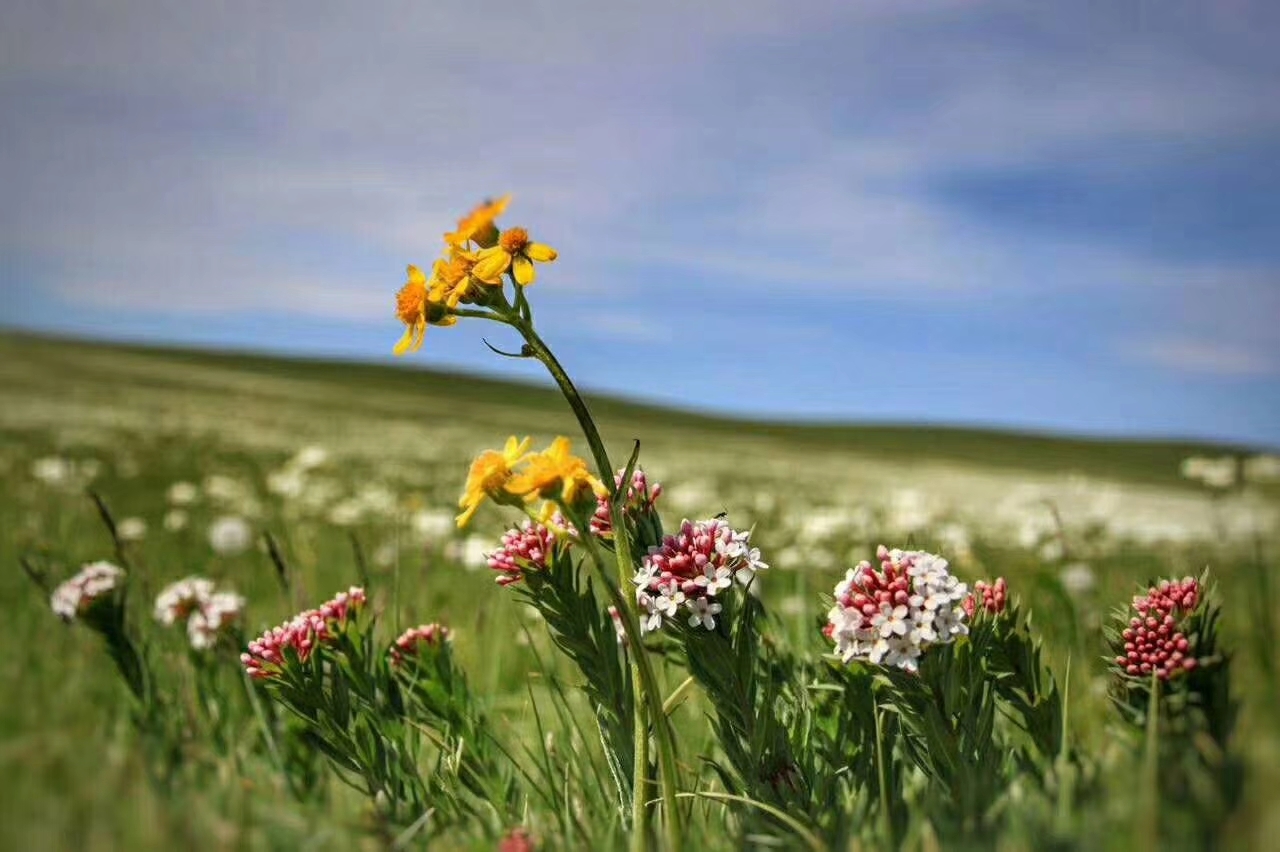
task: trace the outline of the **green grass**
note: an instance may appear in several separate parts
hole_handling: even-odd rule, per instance
[[[149,782],[107,658],[87,630],[61,625],[17,566],[23,555],[68,574],[83,562],[112,556],[110,543],[83,488],[98,491],[118,517],[141,517],[148,536],[132,545],[138,621],[149,619],[150,595],[170,580],[200,572],[231,585],[249,597],[249,628],[258,630],[358,580],[353,540],[369,560],[373,594],[391,628],[438,619],[456,628],[458,652],[477,692],[487,697],[509,743],[543,747],[530,710],[536,698],[561,760],[592,751],[550,709],[553,676],[574,683],[574,672],[556,662],[544,630],[485,574],[458,562],[470,534],[415,528],[415,516],[451,513],[470,456],[512,434],[576,434],[558,394],[547,388],[419,369],[83,343],[4,333],[0,347],[0,593],[10,606],[1,671],[12,692],[0,706],[0,849],[71,849],[372,848],[359,797],[336,784],[304,805],[292,801],[264,761],[214,759],[193,741],[190,777],[166,790]],[[1145,578],[1215,571],[1226,600],[1226,642],[1237,650],[1236,686],[1245,706],[1238,742],[1251,767],[1244,805],[1223,832],[1224,845],[1246,849],[1280,829],[1275,812],[1280,736],[1274,641],[1266,648],[1266,625],[1280,618],[1273,592],[1278,504],[1276,492],[1262,487],[1213,496],[1178,476],[1182,458],[1248,450],[1181,442],[1090,440],[935,427],[777,424],[733,420],[590,396],[589,401],[615,457],[624,458],[633,437],[643,441],[642,463],[669,489],[662,508],[669,520],[727,510],[737,526],[748,527],[776,568],[763,578],[766,599],[781,616],[780,633],[795,646],[820,653],[821,599],[857,556],[869,556],[876,542],[930,547],[950,557],[966,580],[1004,575],[1031,610],[1059,675],[1070,657],[1072,727],[1084,746],[1102,754],[1110,741],[1107,703],[1098,690],[1103,670],[1099,619]],[[232,512],[280,538],[298,582],[291,601],[279,591],[270,561],[258,548],[229,558],[212,552],[204,534],[211,519]],[[212,474],[234,478],[249,497],[203,498],[187,510],[186,529],[165,530],[166,490],[174,481],[202,482]],[[313,502],[272,493],[269,478],[307,443],[327,447],[331,459],[309,479]],[[33,461],[54,456],[101,466],[95,477],[54,486],[32,477]],[[710,747],[696,694],[676,715],[690,755]],[[1098,580],[1094,591],[1072,597],[1058,582],[1061,567],[1086,561]],[[493,538],[511,518],[488,507],[473,534]],[[157,644],[157,659],[183,667],[180,635]],[[835,529],[818,533],[804,525],[819,513],[838,513]],[[335,506],[356,497],[357,517],[335,526]],[[531,808],[534,830],[554,835],[554,821]],[[718,809],[699,804],[706,826],[716,826]],[[965,547],[953,543],[956,525],[965,531]],[[921,518],[902,507],[923,500]],[[673,687],[683,676],[672,668],[664,674]],[[380,504],[371,485],[391,495]]]

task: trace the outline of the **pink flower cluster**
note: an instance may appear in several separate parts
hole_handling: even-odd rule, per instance
[[[539,571],[548,569],[550,557],[556,543],[556,534],[546,526],[526,520],[519,527],[511,529],[504,533],[501,540],[501,547],[487,556],[487,565],[500,574],[495,578],[498,584],[504,586],[520,581],[526,571]]]
[[[352,587],[317,607],[298,614],[288,621],[263,633],[261,637],[249,643],[247,652],[241,654],[241,661],[250,677],[260,680],[277,677],[289,661],[288,651],[300,662],[306,662],[318,647],[331,643],[366,602],[364,588]]]
[[[687,610],[689,626],[715,629],[714,617],[723,607],[713,599],[719,592],[729,588],[736,581],[745,585],[759,569],[768,568],[758,549],[749,546],[749,532],[736,531],[721,519],[695,522],[684,520],[678,533],[666,536],[660,546],[651,547],[634,579],[639,606],[646,615],[640,626],[645,633],[660,628],[664,616],[674,619],[682,608]]]
[[[1195,669],[1199,661],[1191,654],[1190,641],[1179,628],[1179,617],[1194,611],[1200,601],[1200,585],[1194,578],[1187,577],[1180,581],[1165,580],[1149,589],[1147,595],[1134,597],[1132,606],[1138,614],[1130,619],[1128,627],[1122,631],[1123,653],[1116,656],[1113,662],[1130,676],[1149,677],[1154,673],[1161,680]]]
[[[966,611],[962,604],[968,594],[967,586],[950,574],[947,560],[928,552],[892,550],[880,546],[877,551],[879,571],[866,561],[851,569],[834,590],[835,604],[829,613],[823,633],[835,643],[835,651],[846,663],[860,658],[874,664],[916,671],[922,652],[932,645],[949,643],[968,632]]]
[[[650,511],[655,505],[662,492],[662,485],[656,482],[650,483],[643,470],[637,468],[633,473],[627,493],[625,507],[633,511]],[[591,531],[599,537],[608,537],[612,535],[612,519],[608,495],[598,498],[596,510],[589,523]],[[618,489],[622,487],[623,470],[615,474],[615,484]]]
[[[453,634],[449,628],[437,623],[421,625],[408,629],[397,638],[390,649],[391,665],[397,668],[402,665],[407,657],[416,655],[420,645],[437,646],[444,642],[451,640]]]
[[[973,618],[979,608],[991,614],[999,614],[1005,610],[1007,603],[1007,583],[1001,576],[992,585],[982,581],[975,581],[973,593],[964,599],[963,607],[968,617]]]

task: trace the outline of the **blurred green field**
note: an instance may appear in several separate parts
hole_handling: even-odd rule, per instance
[[[11,694],[0,706],[0,849],[378,848],[362,830],[361,799],[336,784],[305,806],[292,802],[266,765],[231,749],[236,759],[200,760],[201,773],[165,792],[148,782],[108,660],[87,631],[60,624],[18,565],[24,555],[69,575],[83,562],[112,557],[112,545],[85,490],[99,493],[118,520],[133,519],[136,616],[145,621],[157,588],[189,574],[206,574],[247,595],[249,631],[258,631],[359,580],[363,561],[374,599],[393,628],[439,619],[455,628],[460,657],[512,742],[561,737],[560,755],[587,749],[565,728],[537,731],[530,702],[547,700],[547,678],[574,673],[555,665],[545,631],[490,578],[482,556],[512,518],[488,506],[462,534],[453,528],[454,505],[471,456],[516,432],[542,442],[558,433],[574,435],[574,423],[554,390],[428,370],[105,345],[0,334],[0,589],[11,608],[2,666]],[[910,426],[806,426],[738,421],[590,397],[590,403],[616,459],[641,438],[643,467],[666,487],[661,507],[669,522],[727,511],[737,527],[749,527],[772,567],[762,592],[796,647],[824,651],[818,630],[833,583],[880,542],[939,551],[969,580],[1003,575],[1032,610],[1059,676],[1070,658],[1072,728],[1088,749],[1109,748],[1100,620],[1146,578],[1214,572],[1225,600],[1225,638],[1237,653],[1236,686],[1244,708],[1237,742],[1250,770],[1245,801],[1222,838],[1228,848],[1259,848],[1280,830],[1280,693],[1277,689],[1275,564],[1280,537],[1280,486],[1260,479],[1213,491],[1179,473],[1187,456],[1256,456],[1250,448],[1163,442],[1085,440]],[[278,538],[298,581],[292,602],[281,593],[260,537],[268,531]],[[228,517],[248,528],[254,544],[240,552],[217,552],[209,528]],[[693,754],[706,745],[697,696],[677,712]],[[181,660],[184,637],[174,633],[155,648],[159,660]],[[196,486],[195,500],[180,506],[167,495],[182,481]]]

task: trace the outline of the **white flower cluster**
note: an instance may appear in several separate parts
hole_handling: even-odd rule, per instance
[[[876,553],[881,564],[878,570],[865,561],[847,572],[846,578],[835,587],[835,604],[829,614],[825,633],[835,644],[835,652],[846,663],[856,659],[915,672],[923,651],[932,645],[949,643],[968,633],[967,616],[962,605],[969,588],[949,573],[947,561],[939,556],[921,551],[889,550],[881,546]]]
[[[54,613],[66,621],[72,621],[85,612],[96,602],[112,594],[123,578],[124,570],[103,560],[86,565],[74,576],[58,586],[51,596],[51,607]]]
[[[192,648],[206,650],[216,645],[219,637],[240,621],[245,602],[243,597],[232,592],[216,591],[214,583],[205,577],[189,577],[168,585],[157,597],[155,603],[155,618],[168,627],[186,620],[188,636]]]
[[[634,579],[638,604],[644,615],[640,624],[644,633],[660,629],[664,617],[675,619],[681,609],[687,610],[689,627],[715,628],[715,616],[722,611],[722,605],[714,599],[718,592],[731,587],[735,581],[746,586],[758,570],[770,567],[762,559],[759,549],[749,546],[750,532],[736,531],[720,519],[698,522],[684,521],[679,532],[665,537],[662,544],[650,549]]]
[[[1210,488],[1222,490],[1232,488],[1238,481],[1238,465],[1236,457],[1228,455],[1215,458],[1194,456],[1183,459],[1181,466],[1181,473],[1184,478],[1199,481]]]

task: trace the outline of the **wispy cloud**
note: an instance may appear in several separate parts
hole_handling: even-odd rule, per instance
[[[1267,171],[1280,147],[1280,63],[1270,37],[1280,17],[1275,4],[1171,2],[1157,18],[1132,2],[1085,7],[954,0],[790,3],[785,0],[663,1],[606,8],[586,0],[542,4],[490,3],[480,17],[469,4],[398,2],[355,7],[237,2],[188,7],[145,1],[112,8],[24,0],[7,8],[0,34],[0,107],[10,119],[0,143],[0,249],[24,271],[21,285],[105,319],[141,310],[206,320],[265,311],[324,321],[378,322],[407,263],[430,264],[442,231],[467,205],[493,192],[515,192],[514,216],[563,253],[538,296],[577,316],[618,317],[613,332],[647,338],[674,310],[710,312],[746,301],[775,334],[815,319],[792,310],[801,300],[879,305],[889,321],[910,326],[925,311],[948,311],[959,326],[995,316],[1014,328],[1051,309],[1076,324],[1095,322],[1093,304],[1108,305],[1107,331],[1129,340],[1165,341],[1146,362],[1184,370],[1167,341],[1215,340],[1218,326],[1239,329],[1236,346],[1271,364],[1280,342],[1257,306],[1276,306],[1280,256],[1266,247],[1266,223],[1280,224]],[[666,341],[672,359],[704,357],[694,342],[677,333]],[[730,334],[719,353],[745,358],[747,337]],[[845,333],[839,311],[817,311],[834,337]],[[1230,164],[1230,198],[1220,187]]]
[[[1132,350],[1135,355],[1151,363],[1186,373],[1215,375],[1233,377],[1247,377],[1276,375],[1278,367],[1275,362],[1265,355],[1238,347],[1229,342],[1205,340],[1156,340],[1135,346]]]

